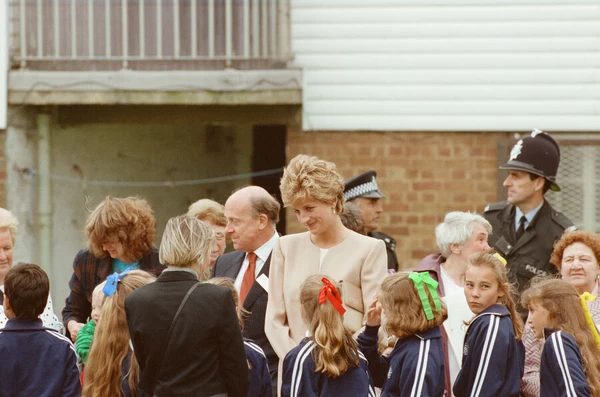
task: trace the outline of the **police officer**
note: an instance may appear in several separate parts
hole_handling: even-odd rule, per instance
[[[379,227],[380,216],[383,211],[381,199],[385,197],[383,193],[379,191],[376,179],[376,171],[372,170],[356,176],[345,182],[344,197],[346,202],[357,207],[360,212],[364,226],[364,230],[367,235],[385,241],[388,259],[388,269],[398,270],[398,261],[395,252],[396,242],[391,236],[375,230]]]
[[[507,188],[507,201],[488,205],[485,209],[483,215],[492,225],[492,234],[489,238],[489,245],[496,249],[506,260],[510,281],[517,284],[520,293],[526,288],[529,280],[536,275],[548,275],[557,273],[557,268],[549,263],[554,242],[567,230],[575,229],[572,222],[563,214],[553,209],[543,196],[547,190],[560,191],[556,179],[560,158],[559,146],[548,133],[535,129],[531,135],[518,141],[511,151],[509,161],[499,168],[509,172],[502,185]]]

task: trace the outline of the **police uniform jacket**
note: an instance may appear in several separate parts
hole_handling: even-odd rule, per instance
[[[512,284],[516,282],[520,293],[526,288],[529,280],[537,275],[550,275],[558,273],[556,267],[549,262],[554,242],[560,238],[565,230],[573,226],[572,222],[563,214],[553,209],[549,203],[544,200],[543,205],[518,241],[516,239],[515,215],[516,207],[506,202],[495,203],[487,206],[483,215],[492,225],[492,233],[489,237],[489,245],[499,252],[507,261],[507,266],[509,278]]]
[[[359,366],[349,368],[343,375],[336,377],[330,377],[326,374],[316,370],[316,366],[313,356],[317,347],[316,343],[310,338],[304,338],[301,343],[287,354],[283,363],[283,378],[281,390],[281,397],[336,397],[341,396],[372,397],[376,396],[366,360],[363,355],[359,352]]]
[[[463,350],[462,367],[453,386],[453,392],[456,397],[471,396],[489,396],[518,397],[521,379],[524,371],[524,351],[523,344],[515,338],[512,321],[508,309],[500,304],[494,304],[483,311],[473,319],[467,331]]]
[[[546,338],[542,355],[540,371],[540,395],[546,397],[551,397],[574,396],[583,397],[591,395],[585,375],[581,353],[577,343],[571,335],[563,331],[557,331],[544,329]]]
[[[389,235],[385,233],[377,231],[373,231],[366,234],[369,236],[384,241],[386,246],[387,260],[388,269],[392,269],[397,271],[399,267],[397,257],[395,252],[396,244],[396,240]]]
[[[445,369],[441,335],[439,327],[435,327],[424,332],[398,340],[389,356],[379,356],[377,339],[379,327],[366,326],[364,331],[360,334],[357,341],[359,348],[367,358],[374,383],[378,387],[382,387],[381,397],[397,397],[444,396],[444,381]]]

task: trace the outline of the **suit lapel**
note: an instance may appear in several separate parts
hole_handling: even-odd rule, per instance
[[[242,266],[246,253],[242,251],[235,251],[236,255],[232,255],[232,259],[227,263],[219,263],[220,267],[219,269],[216,269],[216,277],[226,277],[235,280]]]
[[[244,308],[248,310],[261,295],[266,292],[262,286],[255,280],[247,295],[245,300],[243,303]],[[270,266],[271,254],[270,254],[262,268],[259,273],[257,278],[264,274],[268,277],[269,273]]]

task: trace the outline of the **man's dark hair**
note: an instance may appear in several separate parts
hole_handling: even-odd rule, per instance
[[[552,184],[551,182],[544,178],[544,181],[543,194],[545,194],[550,188]],[[528,173],[530,177],[530,180],[533,181],[539,178],[543,178],[541,176],[530,173]]]
[[[16,317],[21,319],[36,320],[42,313],[47,303],[50,288],[48,276],[38,265],[21,262],[10,269],[5,276],[5,295],[8,297],[10,305]]]

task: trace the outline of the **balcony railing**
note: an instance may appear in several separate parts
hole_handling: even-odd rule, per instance
[[[10,0],[12,69],[57,70],[113,70],[124,69],[147,70],[212,70],[232,68],[241,70],[283,68],[290,57],[289,46],[289,0]]]

